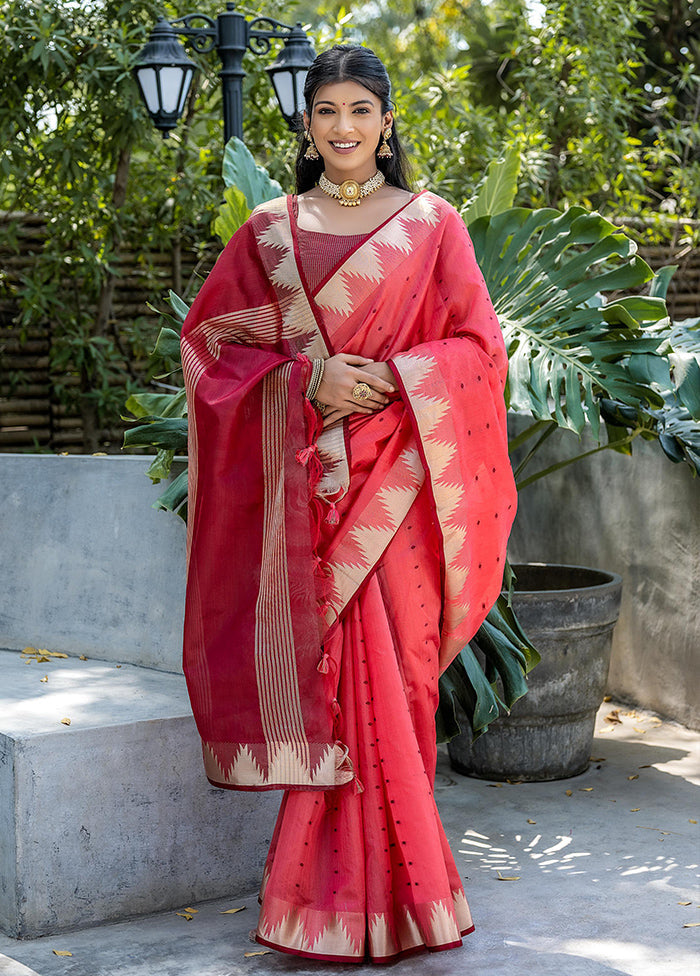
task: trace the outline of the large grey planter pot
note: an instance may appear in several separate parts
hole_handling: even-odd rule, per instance
[[[503,716],[472,744],[469,731],[458,736],[448,745],[452,768],[467,775],[497,780],[544,781],[574,776],[587,770],[591,753],[595,716],[603,698],[610,662],[613,628],[619,614],[622,580],[617,574],[577,566],[528,564],[513,566],[518,579],[513,605],[524,630],[541,653],[543,659],[530,674],[528,695],[517,702],[508,716]]]

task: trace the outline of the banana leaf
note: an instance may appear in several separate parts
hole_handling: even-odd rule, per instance
[[[527,691],[526,675],[540,660],[540,654],[523,632],[506,598],[502,593],[473,639],[460,653],[441,676],[439,684],[439,704],[436,716],[436,730],[439,743],[448,741],[462,731],[460,721],[468,721],[474,739],[488,730],[489,725],[497,719],[502,710],[508,711]]]

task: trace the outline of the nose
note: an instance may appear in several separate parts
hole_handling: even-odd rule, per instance
[[[344,134],[350,132],[353,128],[353,120],[351,115],[349,112],[341,111],[336,115],[335,128],[339,134]]]

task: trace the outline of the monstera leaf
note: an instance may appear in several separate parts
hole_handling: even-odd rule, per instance
[[[654,278],[652,270],[637,254],[636,243],[600,215],[575,206],[564,213],[549,209],[531,210],[515,207],[491,217],[479,217],[469,228],[476,254],[504,332],[509,357],[508,406],[531,413],[536,420],[549,421],[580,434],[587,423],[597,440],[601,423],[599,397],[604,396],[631,406],[662,406],[663,398],[647,384],[637,381],[626,366],[630,357],[653,357],[661,344],[660,336],[647,331],[647,326],[666,320],[666,306],[662,297],[633,295],[602,301],[606,293],[637,289]]]

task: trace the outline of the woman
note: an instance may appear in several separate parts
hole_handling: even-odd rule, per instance
[[[306,957],[343,961],[385,961],[403,953],[457,947],[473,923],[433,799],[436,752],[434,719],[440,673],[474,634],[500,590],[506,541],[516,505],[506,445],[503,387],[507,364],[503,341],[463,222],[451,206],[430,192],[411,193],[394,121],[387,70],[368,48],[337,46],[318,57],[307,74],[303,140],[297,164],[298,194],[261,205],[232,239],[198,295],[182,333],[191,432],[190,539],[184,664],[210,782],[230,789],[285,789],[263,880],[257,942]]]

